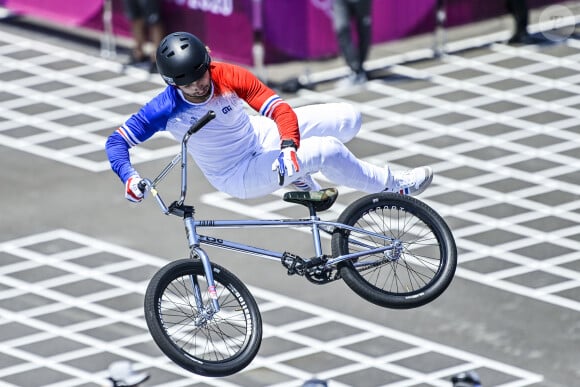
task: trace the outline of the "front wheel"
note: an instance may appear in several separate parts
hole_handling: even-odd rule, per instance
[[[201,261],[192,259],[183,259],[169,263],[158,271],[151,280],[146,291],[144,305],[146,322],[154,340],[163,353],[178,365],[189,371],[199,375],[218,377],[230,375],[243,369],[254,359],[261,345],[262,333],[262,323],[257,303],[245,285],[229,271],[215,263],[211,265],[220,309],[216,314],[212,301],[207,290],[208,286]]]
[[[412,197],[393,193],[378,193],[363,197],[348,206],[340,216],[338,222],[372,232],[374,235],[340,229],[335,230],[332,239],[332,252],[335,257],[390,245],[390,249],[379,253],[365,255],[357,259],[347,260],[338,264],[339,273],[349,287],[364,299],[380,306],[397,309],[410,309],[429,303],[442,294],[452,281],[457,263],[457,252],[453,235],[445,222],[434,210],[424,203]],[[386,235],[387,239],[377,237]]]

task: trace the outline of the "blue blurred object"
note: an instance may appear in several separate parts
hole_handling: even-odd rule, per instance
[[[481,387],[481,383],[479,375],[474,371],[470,371],[466,372],[463,372],[453,376],[451,380],[453,384],[453,387]]]
[[[326,381],[325,380],[315,379],[310,379],[310,380],[303,382],[305,383],[301,386],[304,387],[328,387],[328,385]]]

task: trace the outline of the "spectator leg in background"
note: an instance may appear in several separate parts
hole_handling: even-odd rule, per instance
[[[131,21],[131,25],[133,40],[134,45],[132,51],[131,59],[130,63],[133,64],[145,61],[147,59],[144,52],[144,47],[147,41],[146,27],[144,18],[139,18]]]
[[[508,42],[509,43],[526,43],[529,38],[527,29],[529,20],[529,13],[528,6],[526,0],[507,0],[507,7],[508,11],[512,14],[514,21],[514,33]]]
[[[371,23],[372,19],[371,16],[371,0],[359,0],[355,6],[355,14],[357,27],[358,41],[358,62],[355,71],[359,74],[364,73],[364,63],[368,57],[371,43]]]

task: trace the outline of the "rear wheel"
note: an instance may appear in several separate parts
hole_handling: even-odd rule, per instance
[[[254,359],[261,345],[262,333],[262,323],[257,303],[245,285],[229,271],[218,265],[212,263],[212,268],[220,309],[216,314],[213,310],[212,300],[209,296],[207,283],[201,261],[190,259],[182,259],[168,264],[158,271],[150,281],[145,297],[145,318],[152,337],[164,354],[177,364],[191,372],[201,375],[218,377],[230,375],[243,369]]]
[[[337,221],[391,238],[387,240],[358,232],[337,229],[332,238],[332,251],[334,257],[384,246],[392,243],[393,249],[342,262],[338,266],[339,273],[348,286],[359,295],[372,303],[385,307],[397,309],[406,309],[418,307],[430,302],[442,294],[452,281],[457,263],[457,253],[454,238],[447,224],[434,210],[424,203],[412,197],[391,193],[379,193],[365,196],[348,206]]]

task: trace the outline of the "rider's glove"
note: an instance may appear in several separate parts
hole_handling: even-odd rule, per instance
[[[291,177],[294,173],[299,171],[300,169],[296,152],[296,145],[294,141],[290,140],[283,140],[281,144],[281,150],[279,155],[273,163],[272,166],[272,170],[278,172],[278,181],[279,185],[283,185],[284,181],[284,176],[285,174]]]
[[[144,192],[139,189],[138,185],[142,180],[139,175],[133,175],[126,181],[125,188],[125,198],[133,202],[141,202],[144,197]]]

